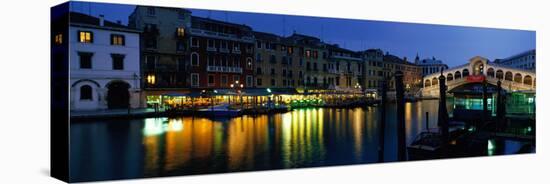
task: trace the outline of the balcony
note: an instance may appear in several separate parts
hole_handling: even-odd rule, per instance
[[[233,49],[232,53],[237,54],[241,54],[241,53],[240,49]]]
[[[214,47],[207,47],[207,51],[215,52],[218,50]]]
[[[235,67],[217,66],[207,66],[207,71],[210,72],[216,72],[233,73],[242,73],[243,71],[241,67]]]
[[[191,28],[190,31],[191,34],[194,35],[207,37],[221,39],[236,41],[243,42],[254,43],[254,41],[253,37],[246,36],[242,36],[240,37],[236,35],[233,34],[221,33],[210,31],[195,28]]]
[[[222,53],[229,53],[229,49],[227,48],[221,48],[218,50]]]

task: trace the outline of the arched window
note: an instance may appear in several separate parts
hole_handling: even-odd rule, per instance
[[[448,74],[447,75],[447,81],[452,81],[453,79],[453,75],[454,74],[450,73]]]
[[[469,70],[468,69],[464,69],[462,72],[462,77],[470,76],[469,75]]]
[[[431,82],[428,78],[426,81],[425,79],[425,87],[430,87],[431,86]]]
[[[524,82],[522,80],[522,75],[520,73],[516,73],[514,76],[514,82],[520,83]]]
[[[503,79],[503,71],[501,70],[497,70],[496,74],[496,78],[499,79]]]
[[[487,71],[487,76],[492,78],[496,77],[494,75],[495,73],[493,68],[489,68]]]
[[[432,85],[437,85],[438,83],[438,79],[437,78],[433,78],[432,81]]]
[[[527,85],[532,85],[532,80],[533,80],[531,76],[530,75],[526,75],[523,80],[523,83]]]
[[[456,71],[454,75],[454,79],[460,79],[461,77],[461,73],[458,71]]]
[[[92,87],[88,85],[84,85],[80,87],[80,100],[92,100]]]
[[[199,66],[199,54],[195,52],[194,52],[192,53],[191,54],[191,65],[194,66]]]
[[[512,81],[513,80],[513,76],[512,72],[508,71],[507,73],[506,71],[505,78],[504,79],[508,81]]]

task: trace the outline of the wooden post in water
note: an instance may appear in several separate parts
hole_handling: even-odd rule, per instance
[[[500,131],[500,127],[503,122],[504,113],[503,110],[503,101],[501,81],[497,81],[497,93],[496,112],[497,118],[495,125],[496,132]]]
[[[488,119],[487,114],[488,109],[487,104],[488,104],[487,101],[487,83],[486,79],[484,79],[482,85],[482,97],[483,97],[482,101],[483,105],[482,117],[482,121],[480,126],[484,126]]]
[[[426,128],[427,132],[430,132],[429,127],[429,112],[426,111],[425,113],[426,119]]]
[[[395,83],[396,95],[397,117],[397,137],[398,149],[397,147],[398,155],[398,160],[401,161],[405,161],[406,159],[406,149],[405,126],[405,115],[404,108],[405,104],[404,97],[403,74],[401,71],[397,71],[396,73],[395,71]]]
[[[439,77],[439,89],[440,91],[439,98],[438,121],[438,125],[440,126],[441,138],[442,146],[445,150],[449,141],[449,134],[448,115],[446,105],[446,91],[445,78],[443,75],[443,70],[441,70],[441,74]]]
[[[384,155],[385,133],[386,105],[387,85],[387,79],[383,78],[385,79],[382,81],[381,96],[381,100],[379,108],[380,112],[379,127],[379,133],[378,152],[378,162],[384,162]]]

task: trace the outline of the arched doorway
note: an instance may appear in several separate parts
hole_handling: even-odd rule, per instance
[[[107,100],[108,108],[111,109],[128,108],[129,106],[129,93],[128,88],[129,90],[130,86],[128,83],[121,81],[116,81],[109,83],[107,86],[108,90],[107,95]]]
[[[479,61],[474,64],[474,68],[473,75],[480,75],[484,74],[484,66],[482,61]]]
[[[532,77],[530,75],[526,75],[524,78],[523,83],[527,85],[532,85]]]
[[[460,79],[461,77],[461,73],[458,71],[456,71],[454,75],[454,79]]]
[[[503,71],[501,70],[497,70],[496,74],[496,78],[499,79],[503,79]]]
[[[462,77],[466,77],[469,76],[469,72],[468,69],[464,69],[462,72]]]
[[[452,81],[453,79],[453,75],[454,74],[450,73],[448,74],[447,75],[447,81]]]

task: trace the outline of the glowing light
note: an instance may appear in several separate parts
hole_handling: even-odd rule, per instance
[[[267,92],[271,93],[272,92],[270,88],[265,89],[267,90]]]

